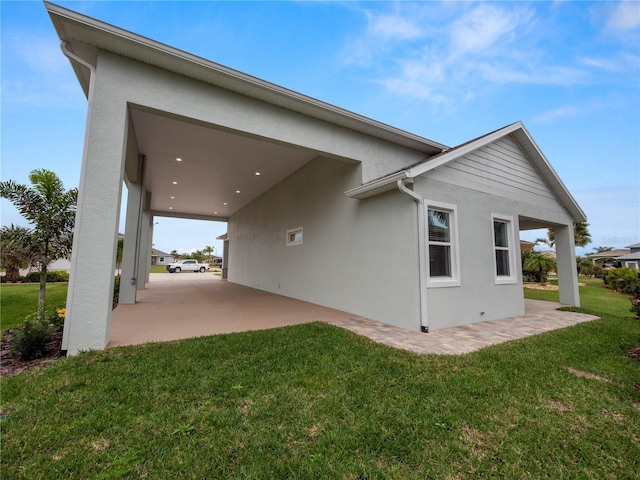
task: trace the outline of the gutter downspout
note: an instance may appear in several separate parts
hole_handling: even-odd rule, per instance
[[[90,73],[90,79],[88,97],[88,103],[83,150],[83,158],[80,176],[81,185],[85,174],[86,157],[88,153],[89,135],[91,123],[93,101],[95,86],[96,68],[91,64],[74,54],[70,51],[66,42],[61,41],[60,47],[63,53],[69,60],[74,61],[89,69]],[[74,282],[70,281],[66,307],[66,316],[63,328],[63,339],[61,347],[61,356],[66,356],[70,342],[71,322],[73,318],[73,313],[72,309],[74,296]],[[77,266],[76,258],[74,253],[78,251],[76,247],[80,237],[78,229],[80,225],[74,225],[74,235],[72,251],[71,264],[70,279],[74,279]],[[77,203],[76,218],[77,218],[83,203],[83,191],[79,190]]]
[[[419,274],[420,306],[421,331],[427,333],[429,329],[427,310],[427,292],[426,288],[427,282],[427,258],[425,230],[425,210],[424,199],[416,193],[406,187],[403,180],[401,179],[397,181],[397,188],[403,193],[411,197],[417,204],[418,251],[419,255]]]

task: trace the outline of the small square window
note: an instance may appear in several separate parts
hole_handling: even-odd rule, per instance
[[[289,246],[299,245],[303,244],[303,227],[298,227],[298,228],[287,230],[287,240],[286,245]]]

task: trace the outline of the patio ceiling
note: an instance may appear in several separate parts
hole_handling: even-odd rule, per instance
[[[151,211],[157,216],[219,220],[225,221],[228,217],[287,177],[317,156],[316,152],[227,131],[154,112],[132,108],[131,116],[140,154],[146,155],[146,190],[152,192]]]

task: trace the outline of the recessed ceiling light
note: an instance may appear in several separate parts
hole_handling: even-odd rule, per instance
[[[216,212],[215,210],[214,214],[218,214],[217,210]]]
[[[169,198],[174,199],[175,199],[175,196],[172,196]]]
[[[222,204],[226,206],[227,204],[227,202],[225,202]]]
[[[182,158],[178,158],[180,157],[176,158],[177,163],[178,162],[182,162]]]
[[[169,210],[173,210],[173,207],[169,207]]]
[[[172,183],[173,185],[177,185],[178,182],[177,181],[173,181]]]
[[[256,177],[257,176],[260,176],[262,174],[259,172],[255,172]]]
[[[240,190],[236,190],[236,192],[237,194],[241,193]]]

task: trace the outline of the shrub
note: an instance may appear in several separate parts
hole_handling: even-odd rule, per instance
[[[635,297],[637,298],[631,298],[631,303],[632,305],[630,311],[634,314],[636,319],[640,319],[640,297]]]
[[[118,305],[119,299],[119,293],[121,277],[120,275],[116,275],[114,281],[113,297],[112,304],[112,308],[114,308]]]
[[[54,270],[47,272],[47,280],[45,281],[54,283],[57,282],[66,282],[69,280],[69,276],[68,272],[60,270]],[[40,279],[40,272],[30,272],[26,277],[28,282],[35,283],[39,283]]]
[[[27,318],[24,326],[19,332],[14,335],[11,349],[12,353],[19,355],[23,360],[32,360],[44,356],[46,345],[52,339],[53,328],[47,319],[40,319],[34,314]]]
[[[628,267],[623,267],[610,270],[603,271],[603,281],[605,286],[616,291],[623,293],[637,296],[640,295],[640,273],[637,271]]]
[[[25,277],[21,276],[19,276],[15,278],[15,283],[25,283]],[[0,283],[10,283],[8,277],[4,276],[0,276]]]

